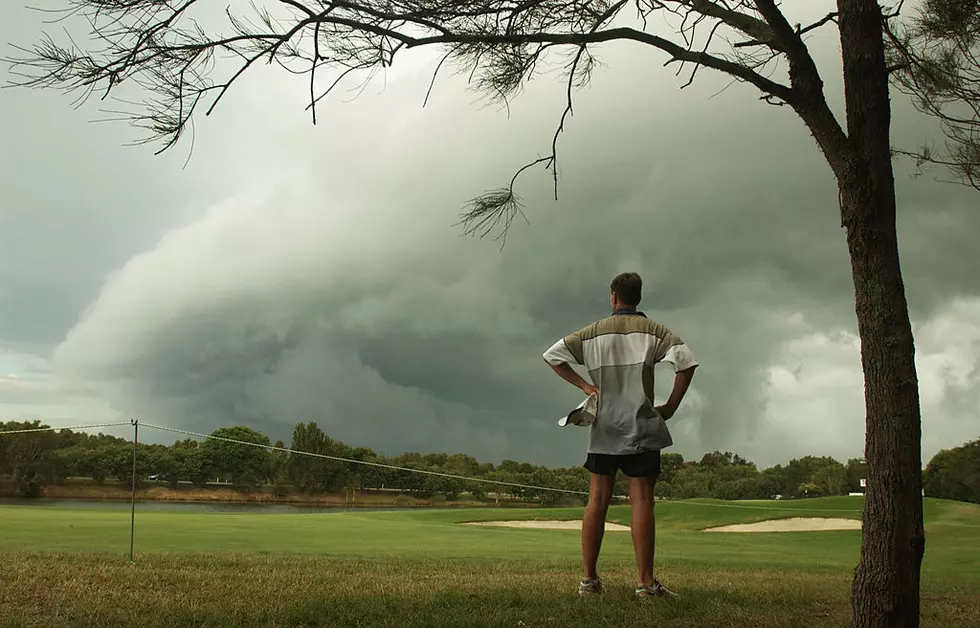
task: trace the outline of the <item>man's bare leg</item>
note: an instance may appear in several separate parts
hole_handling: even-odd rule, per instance
[[[654,556],[655,534],[654,499],[654,488],[657,476],[629,478],[629,486],[631,505],[631,520],[632,536],[638,572],[637,585],[642,586],[652,586],[654,581]]]
[[[582,527],[582,547],[585,579],[597,579],[597,563],[603,537],[606,516],[611,499],[616,475],[600,475],[592,473],[590,481],[590,492],[589,501],[585,511]]]

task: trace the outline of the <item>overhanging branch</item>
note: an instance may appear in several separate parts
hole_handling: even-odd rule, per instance
[[[775,37],[772,28],[765,21],[708,0],[690,0],[686,3],[695,13],[714,18],[762,44],[771,46],[773,49],[782,51],[782,47]]]
[[[794,29],[773,0],[754,0],[756,6],[783,45],[789,65],[791,96],[787,101],[801,117],[817,141],[832,167],[838,172],[854,155],[853,150],[843,129],[827,103],[823,90],[823,80],[802,36],[802,29]],[[835,17],[831,14],[823,19],[829,21]]]
[[[645,44],[668,53],[673,60],[686,61],[703,65],[725,73],[754,85],[763,92],[784,100],[790,100],[791,93],[788,87],[761,75],[742,65],[704,52],[690,50],[661,37],[626,27],[621,27],[592,33],[534,33],[523,35],[511,35],[457,34],[433,36],[406,41],[406,47],[410,48],[431,45],[468,43],[495,46],[504,44],[539,43],[580,46],[620,40],[627,40]]]
[[[368,75],[390,66],[399,50],[439,46],[445,50],[438,67],[450,59],[469,66],[481,89],[505,99],[534,74],[539,60],[551,48],[575,48],[575,59],[563,68],[567,75],[566,105],[553,137],[550,155],[533,161],[518,172],[542,163],[552,169],[557,187],[557,141],[572,110],[571,91],[593,62],[589,46],[615,41],[630,41],[660,50],[672,62],[710,68],[757,87],[765,101],[780,104],[799,100],[793,87],[763,75],[766,65],[780,55],[792,56],[793,39],[787,38],[761,10],[765,3],[746,0],[637,0],[647,13],[663,9],[685,17],[684,33],[673,40],[640,30],[611,24],[629,0],[264,0],[253,0],[258,26],[226,9],[233,33],[207,34],[190,12],[207,3],[197,0],[64,0],[90,20],[99,50],[82,52],[77,45],[59,46],[49,39],[35,46],[24,59],[10,60],[16,71],[27,70],[23,85],[87,90],[103,85],[107,94],[124,81],[134,80],[157,98],[143,104],[147,112],[132,114],[131,120],[165,142],[165,149],[177,141],[199,104],[210,112],[236,82],[257,60],[267,59],[296,74],[309,73],[309,107],[315,117],[315,105],[345,77],[364,70]],[[480,197],[480,204],[471,206],[470,218],[485,216],[469,224],[482,233],[483,228],[509,224],[516,212],[493,216],[492,211],[517,207],[512,182],[508,188]],[[723,24],[767,47],[771,54],[726,56],[712,49],[713,36]],[[317,75],[321,68],[332,68],[341,77],[317,95]],[[230,53],[240,60],[236,67],[215,69],[218,53]],[[707,42],[694,43],[695,30],[706,21],[711,27]]]

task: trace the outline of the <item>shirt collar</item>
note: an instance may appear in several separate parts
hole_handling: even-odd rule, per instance
[[[642,311],[638,311],[634,308],[630,307],[624,307],[618,309],[613,312],[613,315],[633,315],[640,316],[646,318],[646,316]]]

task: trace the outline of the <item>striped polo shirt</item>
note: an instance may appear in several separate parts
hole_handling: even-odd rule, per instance
[[[619,311],[559,340],[543,354],[549,364],[556,366],[562,363],[584,365],[600,392],[596,419],[591,429],[587,453],[622,455],[662,449],[673,444],[666,422],[654,408],[654,365],[662,361],[672,363],[676,373],[698,365],[692,352],[683,341],[664,326],[649,319],[641,312],[629,309]]]

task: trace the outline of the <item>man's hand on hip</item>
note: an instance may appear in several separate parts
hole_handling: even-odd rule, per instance
[[[691,367],[675,374],[674,386],[671,394],[667,402],[662,405],[655,408],[665,420],[669,419],[673,416],[684,397],[689,387],[695,371],[696,367]]]
[[[567,363],[563,363],[556,365],[548,364],[561,378],[583,391],[587,396],[593,393],[599,394],[599,389],[594,385],[589,383],[584,379]]]

